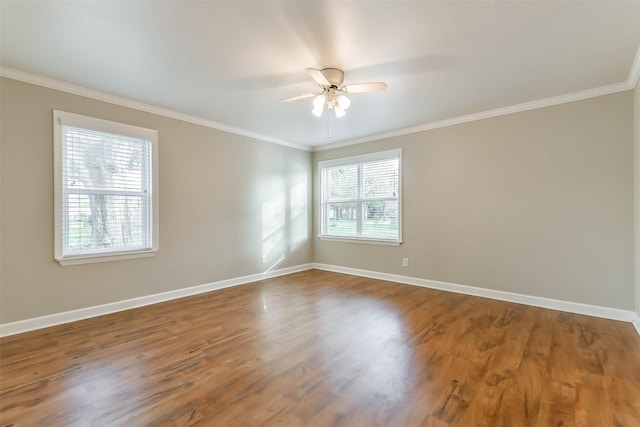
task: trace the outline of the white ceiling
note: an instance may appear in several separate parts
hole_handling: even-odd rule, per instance
[[[551,2],[303,1],[153,2],[149,1],[101,2],[1,2],[1,66],[11,70],[34,74],[203,119],[211,125],[270,140],[313,147],[345,141],[362,140],[482,112],[627,82],[640,45],[640,2]],[[306,73],[306,68],[336,67],[345,70],[345,84],[384,80],[389,88],[384,92],[349,95],[353,104],[344,118],[331,120],[333,139],[327,137],[327,114],[319,119],[311,114],[311,99],[282,104],[278,100],[318,89]]]

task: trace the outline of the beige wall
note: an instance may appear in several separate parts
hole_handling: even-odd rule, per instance
[[[128,299],[315,261],[324,263],[623,309],[640,309],[640,280],[634,289],[633,189],[634,117],[636,146],[640,146],[640,90],[612,95],[384,140],[314,153],[309,153],[7,79],[1,79],[1,197],[0,324]],[[151,128],[159,130],[160,252],[153,258],[64,267],[53,261],[52,113],[53,108]],[[316,227],[311,228],[311,184],[317,161],[398,147],[403,148],[404,242],[400,247],[379,246],[318,241]],[[277,242],[262,265],[260,261],[273,239]],[[402,257],[410,258],[410,267],[401,268]]]
[[[635,311],[640,317],[640,84],[636,83],[634,94],[633,116],[634,118],[634,138],[635,160],[635,213],[634,217],[635,223]]]
[[[311,262],[310,217],[311,190],[310,153],[85,98],[3,78],[1,84],[1,253],[0,322],[5,323],[128,299],[261,272],[271,268],[282,268]],[[62,267],[53,260],[52,109],[57,109],[159,130],[160,250],[153,258]],[[266,263],[261,263],[262,253],[266,254]],[[267,253],[273,241],[275,246]]]
[[[403,148],[403,244],[399,247],[379,246],[317,240],[317,217],[314,213],[314,258],[316,262],[421,278],[628,310],[634,309],[633,166],[633,93],[626,92],[368,143],[314,153],[314,174],[317,170],[317,161],[399,147]],[[400,267],[403,256],[409,258],[409,268]]]

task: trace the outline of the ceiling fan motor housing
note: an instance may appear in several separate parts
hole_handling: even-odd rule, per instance
[[[344,72],[341,70],[333,68],[326,68],[321,70],[321,72],[327,80],[331,85],[337,87],[335,88],[339,88],[342,86],[344,79]]]

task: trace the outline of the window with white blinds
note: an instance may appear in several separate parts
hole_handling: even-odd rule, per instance
[[[359,156],[319,162],[320,186],[320,237],[397,244],[401,243],[401,149]]]
[[[114,260],[153,255],[157,250],[157,181],[157,131],[54,110],[55,172],[55,196],[56,204],[55,237],[56,242],[55,257],[62,265]]]

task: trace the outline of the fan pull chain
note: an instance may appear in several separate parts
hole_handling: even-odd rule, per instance
[[[331,126],[331,113],[330,115],[328,108],[327,111],[327,115],[326,113],[327,119],[327,134],[329,139],[332,139]]]

